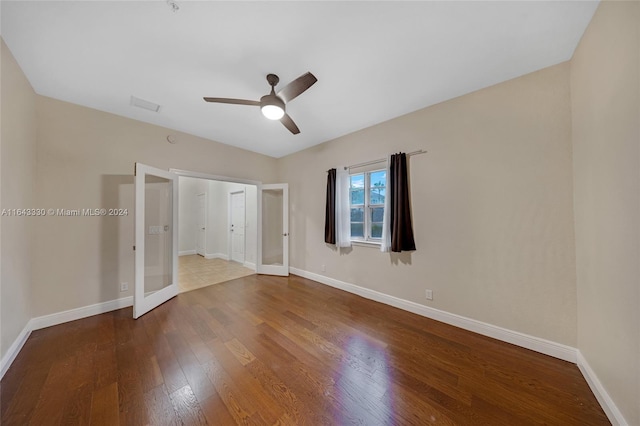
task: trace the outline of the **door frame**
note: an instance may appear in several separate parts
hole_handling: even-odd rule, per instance
[[[228,196],[228,226],[227,230],[228,240],[228,256],[229,260],[233,260],[233,235],[231,231],[232,213],[232,199],[234,194],[238,194],[242,193],[244,200],[244,223],[245,233],[243,239],[243,257],[242,264],[244,265],[246,258],[246,193],[245,189],[240,189],[242,190],[229,191]],[[256,204],[257,207],[257,201]]]

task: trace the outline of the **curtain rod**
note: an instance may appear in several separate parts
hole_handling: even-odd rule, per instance
[[[365,162],[352,165],[346,166],[343,168],[346,170],[354,168],[362,167],[375,164],[382,162],[387,161],[386,157],[385,159],[372,160],[372,161]],[[410,157],[410,156],[422,154],[427,153],[427,151],[422,149],[415,151],[405,154]]]

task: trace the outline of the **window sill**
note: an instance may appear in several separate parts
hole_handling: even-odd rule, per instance
[[[379,242],[370,241],[358,240],[351,240],[352,245],[357,246],[370,247],[379,248],[382,244]]]

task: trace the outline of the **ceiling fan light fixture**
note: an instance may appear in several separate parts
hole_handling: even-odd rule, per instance
[[[280,107],[276,105],[263,105],[261,108],[262,114],[268,119],[273,120],[277,120],[281,119],[284,115],[284,110]]]
[[[260,101],[261,111],[265,117],[271,120],[279,120],[284,116],[285,112],[285,103],[276,95],[272,92],[272,93],[268,95],[263,96]]]

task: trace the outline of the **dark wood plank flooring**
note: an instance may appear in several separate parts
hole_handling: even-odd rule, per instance
[[[575,365],[374,302],[295,276],[286,278],[255,275],[181,294],[138,320],[133,320],[131,307],[33,332],[0,384],[1,425],[59,425],[84,424],[107,425],[374,425],[525,425],[529,424],[590,425],[610,424]]]

